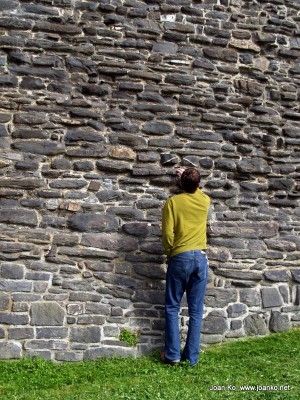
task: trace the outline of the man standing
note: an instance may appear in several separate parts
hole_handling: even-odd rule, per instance
[[[162,239],[168,265],[166,277],[165,312],[165,351],[161,353],[161,360],[167,364],[175,365],[181,361],[189,361],[191,366],[196,365],[199,359],[200,347],[200,340],[204,301],[207,279],[208,260],[205,252],[207,239],[206,229],[208,212],[210,205],[210,198],[199,189],[200,179],[200,172],[194,168],[189,168],[185,170],[179,168],[178,173],[183,192],[169,198],[163,207],[162,224]],[[186,293],[189,315],[189,323],[186,343],[182,355],[180,355],[180,338],[178,318],[181,302],[184,292]]]

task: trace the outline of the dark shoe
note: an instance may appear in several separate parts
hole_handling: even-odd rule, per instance
[[[179,365],[180,361],[178,360],[173,360],[175,361],[170,360],[165,357],[165,352],[161,352],[160,357],[161,361],[165,364],[167,364],[173,366]]]

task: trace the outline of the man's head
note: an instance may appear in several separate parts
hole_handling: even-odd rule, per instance
[[[181,184],[184,191],[188,193],[194,193],[197,189],[199,187],[200,181],[200,174],[198,170],[194,168],[188,168],[182,173],[181,178]]]

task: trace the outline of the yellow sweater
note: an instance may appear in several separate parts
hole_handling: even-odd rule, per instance
[[[177,254],[188,251],[205,249],[207,239],[206,232],[207,217],[211,199],[198,188],[195,193],[183,193],[170,197],[166,202],[163,208],[162,221],[162,239],[165,252],[168,258]]]

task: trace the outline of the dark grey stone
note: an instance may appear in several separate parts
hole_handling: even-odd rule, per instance
[[[230,303],[238,301],[237,300],[237,290],[235,289],[230,288],[226,289],[222,288],[207,288],[206,293],[205,304],[207,307],[222,308]]]
[[[289,272],[286,270],[266,270],[264,273],[265,278],[270,281],[281,282],[288,282],[291,277]]]
[[[62,326],[64,321],[65,315],[65,311],[59,304],[52,302],[48,302],[40,303],[42,302],[32,303],[30,311],[31,319],[31,325],[44,326]]]
[[[9,306],[10,302],[10,298],[8,294],[2,293],[0,293],[0,310],[3,311],[8,311]]]
[[[46,327],[44,328],[36,328],[36,339],[63,339],[67,338],[68,334],[68,330],[67,328],[59,327]]]
[[[277,311],[272,311],[269,325],[270,331],[276,332],[280,332],[285,331],[291,329],[292,325],[288,315],[286,314],[282,314],[281,312]]]
[[[45,155],[49,155],[49,156],[61,154],[65,152],[65,147],[63,143],[49,142],[43,141],[39,142],[30,140],[25,140],[27,141],[15,141],[12,146],[14,149],[19,150],[22,152],[36,154]],[[42,123],[41,122],[41,121],[37,121],[36,124]]]
[[[80,141],[87,142],[103,142],[104,140],[103,135],[91,130],[70,130],[65,134],[65,139],[66,143],[71,143]]]
[[[247,316],[244,321],[244,327],[246,334],[250,336],[257,335],[264,335],[268,334],[268,330],[267,325],[265,321],[260,315],[256,314],[252,314],[252,315]]]
[[[68,226],[70,229],[82,232],[86,232],[90,231],[97,232],[114,232],[118,230],[118,223],[117,219],[113,216],[103,214],[87,213],[78,213],[71,216],[68,220]]]
[[[100,329],[98,326],[91,326],[89,327],[83,327],[85,328],[79,327],[71,327],[70,330],[70,338],[71,342],[88,343],[99,343],[101,338]]]
[[[244,304],[240,303],[236,303],[231,305],[227,308],[227,310],[228,316],[231,318],[236,318],[241,316],[247,312],[247,306]]]
[[[202,328],[202,332],[204,333],[215,334],[219,334],[223,335],[228,329],[228,325],[226,319],[226,318],[215,316],[214,316],[210,314],[208,316],[203,319]]]
[[[123,228],[124,232],[130,235],[141,237],[145,237],[149,234],[150,230],[147,222],[129,222],[122,225],[122,230]]]
[[[0,342],[0,358],[3,359],[20,359],[22,356],[22,346],[20,343],[16,342]],[[0,8],[1,10],[1,5]]]
[[[8,334],[8,339],[11,340],[16,340],[33,339],[34,337],[34,329],[32,328],[20,327],[22,328],[15,328],[13,327],[9,329]]]
[[[29,319],[28,315],[23,314],[13,313],[7,312],[9,313],[1,312],[0,315],[0,324],[9,325],[26,325],[29,323]]]
[[[266,287],[261,289],[262,300],[262,304],[264,308],[269,308],[282,306],[283,305],[283,301],[277,288],[275,287]]]
[[[260,306],[261,304],[261,296],[260,291],[256,289],[246,288],[244,289],[240,289],[240,301],[250,307],[256,306]]]
[[[3,264],[1,267],[1,277],[5,279],[23,279],[25,270],[25,268],[23,265],[15,264]]]
[[[4,292],[31,292],[32,290],[33,285],[32,282],[17,280],[6,280],[4,281],[0,281],[0,289]]]
[[[295,281],[299,283],[300,283],[300,269],[293,268],[290,270],[294,281]]]
[[[82,361],[83,359],[83,354],[82,352],[70,351],[58,351],[55,356],[55,360],[60,361],[71,362],[75,362]]]
[[[99,249],[112,250],[120,251],[121,250],[126,252],[129,251],[133,251],[137,249],[137,239],[130,237],[125,237],[119,234],[115,233],[110,234],[106,233],[96,233],[94,234],[86,233],[82,235],[81,244],[82,246],[95,247]]]

